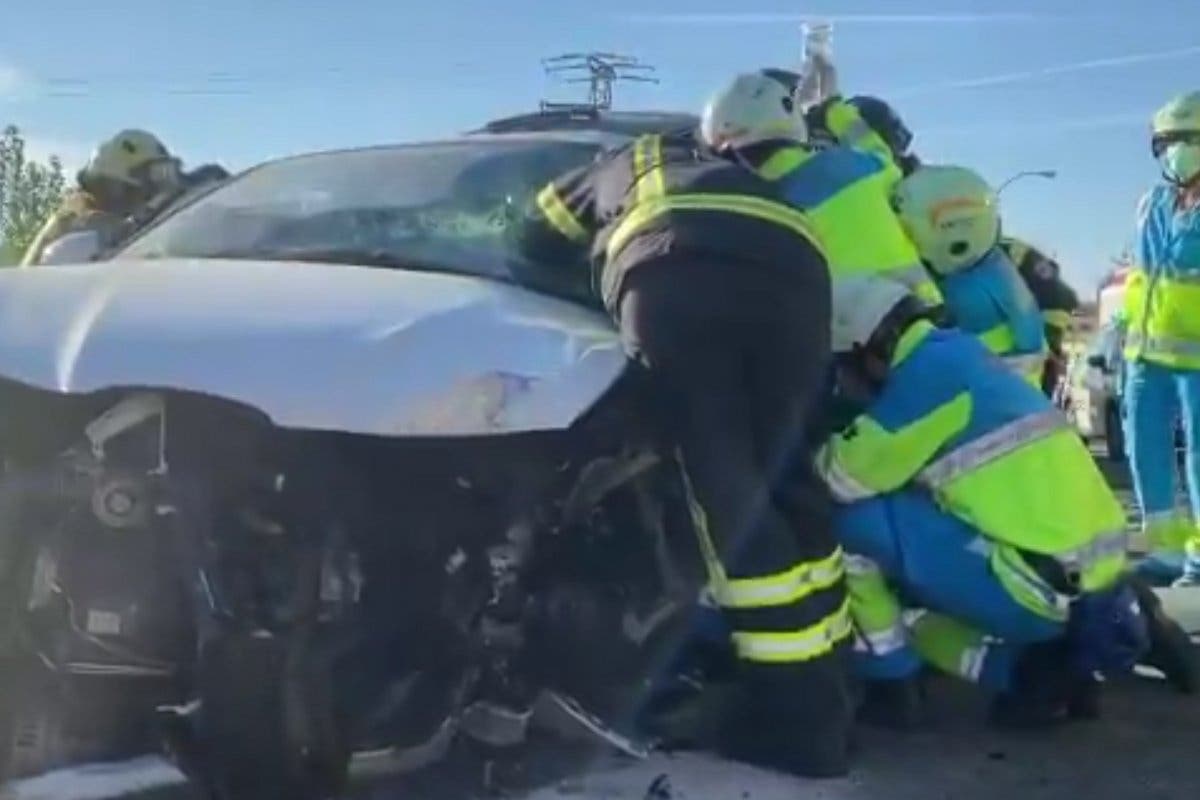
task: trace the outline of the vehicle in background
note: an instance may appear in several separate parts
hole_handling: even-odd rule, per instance
[[[1124,338],[1121,327],[1111,317],[1099,329],[1086,351],[1086,355],[1078,368],[1082,371],[1081,390],[1073,394],[1072,405],[1076,424],[1086,437],[1104,441],[1109,459],[1120,461],[1125,458],[1121,398],[1124,374],[1124,361],[1122,353]]]
[[[1124,300],[1126,285],[1126,281],[1130,271],[1130,267],[1122,266],[1114,270],[1100,287],[1097,294],[1097,326],[1102,327],[1108,324],[1122,307]]]

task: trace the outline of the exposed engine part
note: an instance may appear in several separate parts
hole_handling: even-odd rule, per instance
[[[634,758],[643,759],[649,756],[653,745],[637,741],[618,732],[587,711],[575,700],[558,692],[546,691],[539,696],[534,708],[533,722],[535,726],[548,730],[568,739],[605,742],[619,751]]]
[[[577,482],[563,503],[562,520],[564,526],[581,523],[585,514],[599,505],[605,496],[649,470],[660,462],[658,454],[650,450],[643,450],[616,457],[606,457],[598,458],[587,464],[581,471]]]
[[[496,747],[510,747],[518,745],[525,741],[533,709],[516,710],[488,701],[477,701],[463,710],[460,724],[463,733],[480,742]]]
[[[437,763],[445,758],[458,732],[457,719],[446,719],[428,740],[419,744],[404,748],[387,748],[355,753],[352,758],[349,771],[353,779],[360,779],[410,773]]]
[[[105,473],[98,478],[92,492],[92,511],[100,522],[109,528],[117,530],[144,528],[149,524],[154,514],[150,494],[150,490],[145,481],[134,476],[117,473]]]
[[[162,395],[151,393],[140,393],[127,396],[114,406],[88,424],[84,429],[84,433],[90,443],[93,456],[102,463],[106,458],[105,445],[115,437],[156,417],[159,421],[159,434],[158,463],[153,471],[161,474],[166,472],[167,468],[165,451],[166,433],[166,406]]]

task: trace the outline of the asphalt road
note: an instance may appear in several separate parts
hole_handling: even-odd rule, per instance
[[[645,760],[589,756],[573,751],[555,752],[531,761],[522,782],[510,785],[508,795],[533,800],[603,797],[607,800],[944,800],[964,798],[983,800],[1074,800],[1193,800],[1200,797],[1200,698],[1175,695],[1158,676],[1142,674],[1106,686],[1102,720],[1073,724],[1048,732],[1019,735],[995,732],[983,724],[984,701],[968,687],[946,679],[934,685],[930,701],[931,723],[923,732],[902,735],[863,729],[859,737],[857,765],[850,779],[810,783],[728,762],[703,754],[656,754]],[[472,776],[453,772],[405,781],[382,781],[355,793],[356,800],[439,800],[480,795]],[[24,800],[60,800],[118,796],[119,770],[49,776],[17,786],[10,796]],[[1167,603],[1200,632],[1200,590],[1172,591]],[[1104,464],[1104,470],[1129,503],[1128,477],[1122,467]],[[147,782],[169,777],[169,772],[153,761],[137,764]],[[180,800],[189,794],[178,788],[135,795],[146,800]]]

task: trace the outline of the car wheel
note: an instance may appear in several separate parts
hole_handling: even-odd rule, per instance
[[[1126,455],[1125,450],[1124,436],[1121,417],[1118,406],[1114,403],[1110,403],[1106,411],[1105,422],[1105,428],[1106,450],[1107,456],[1111,461],[1118,462],[1124,461]]]

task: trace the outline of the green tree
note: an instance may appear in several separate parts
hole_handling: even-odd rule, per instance
[[[8,125],[0,135],[0,264],[15,263],[48,217],[61,202],[66,183],[61,160],[52,155],[45,164],[27,158],[24,139],[16,126]]]

